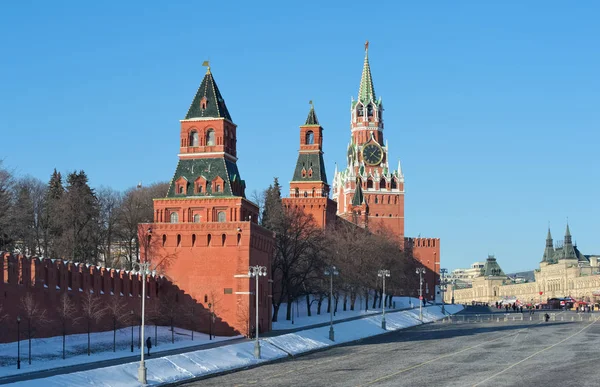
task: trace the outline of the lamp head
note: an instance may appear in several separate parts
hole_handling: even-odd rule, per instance
[[[17,323],[20,323],[21,320],[20,316],[17,316],[17,317],[16,321],[17,319]]]

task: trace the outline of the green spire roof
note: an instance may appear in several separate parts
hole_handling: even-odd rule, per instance
[[[363,204],[364,200],[364,198],[361,185],[362,185],[360,179],[357,179],[356,184],[356,188],[352,201],[352,205],[355,206],[359,206]]]
[[[215,81],[211,72],[210,67],[208,67],[207,71],[187,113],[184,119],[203,118],[225,118],[232,121],[231,117]]]
[[[492,276],[505,276],[504,272],[503,271],[500,267],[496,260],[496,259],[493,255],[489,255],[486,261],[482,270],[482,275],[487,276],[485,277]]]
[[[371,101],[376,101],[376,99],[370,67],[368,57],[368,41],[365,45],[365,56],[362,75],[359,90],[358,96],[358,100],[363,103],[367,103]]]
[[[311,107],[307,118],[305,124],[306,125],[320,125],[317,118],[316,114],[314,110],[314,107],[311,102]]]

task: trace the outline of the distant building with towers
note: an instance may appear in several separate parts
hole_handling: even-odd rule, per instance
[[[460,289],[454,289],[454,301],[458,303],[467,303],[476,302],[493,303],[502,299],[516,299],[525,303],[536,302],[542,302],[553,298],[572,297],[578,300],[593,301],[600,301],[600,254],[594,254],[586,255],[580,252],[577,246],[573,241],[569,225],[566,225],[564,240],[554,243],[550,229],[548,229],[545,246],[539,268],[534,271],[535,281],[516,284],[514,280],[509,278],[500,270],[500,275],[486,271],[477,277],[473,278],[471,287]],[[448,291],[445,296],[446,301],[452,301],[452,292]]]

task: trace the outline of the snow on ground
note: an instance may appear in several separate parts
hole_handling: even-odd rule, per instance
[[[313,302],[311,309],[312,315],[308,317],[306,301],[303,299],[293,303],[293,320],[285,320],[287,304],[282,304],[278,312],[278,321],[272,323],[272,330],[285,330],[322,323],[330,321],[330,313],[327,313],[327,301],[323,302],[321,310],[321,314],[317,314],[316,302]],[[368,311],[365,311],[364,301],[359,297],[355,303],[355,310],[350,310],[348,305],[347,310],[343,312],[343,306],[341,300],[338,304],[338,309],[333,318],[335,321],[360,316],[366,316],[381,313],[381,308],[377,308],[371,309],[372,303],[372,297],[370,302]],[[386,311],[390,311],[414,307],[418,307],[419,299],[408,297],[393,297],[396,309],[391,309],[386,308]]]
[[[131,352],[131,328],[117,329],[116,344],[116,352],[113,352],[113,331],[100,332],[91,334],[91,356],[87,356],[87,334],[67,335],[66,340],[66,359],[62,360],[62,336],[32,339],[32,364],[28,365],[28,343],[26,339],[21,340],[21,370],[17,370],[17,342],[0,344],[0,377],[75,365],[125,357],[140,354],[140,344],[138,327],[134,327],[134,353]],[[171,327],[157,326],[158,347],[155,343],[155,331],[154,326],[145,326],[145,337],[151,337],[153,344],[151,352],[182,348],[241,337],[214,337],[211,342],[208,335],[195,331],[192,342],[192,331],[175,328],[174,336],[174,343],[170,342],[172,338]]]
[[[152,358],[146,362],[148,384],[157,386],[162,384],[244,367],[277,359],[333,345],[380,334],[384,332],[381,328],[381,314],[352,321],[334,324],[336,343],[329,341],[328,336],[329,327],[314,328],[261,340],[262,357],[259,361],[253,356],[254,342],[240,343],[159,358]],[[46,387],[70,387],[89,386],[120,387],[141,386],[137,381],[138,361],[127,364],[80,372],[17,383],[22,387],[42,386]],[[386,314],[387,332],[420,324],[418,307],[410,310]],[[430,322],[444,317],[439,306],[423,307],[423,322]],[[459,305],[446,305],[446,313],[456,313],[463,308]]]

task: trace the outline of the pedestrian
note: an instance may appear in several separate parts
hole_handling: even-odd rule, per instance
[[[521,304],[520,309],[520,313],[524,312],[523,311],[523,307]]]
[[[146,341],[146,345],[148,350],[148,356],[150,356],[151,346],[152,348],[152,342],[150,337],[148,337]]]

